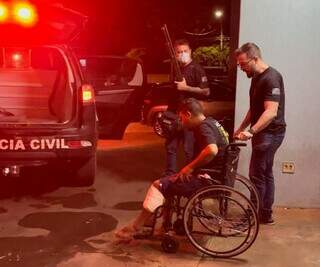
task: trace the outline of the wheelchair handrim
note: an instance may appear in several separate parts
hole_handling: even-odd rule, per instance
[[[257,218],[257,213],[255,208],[247,197],[241,193],[229,187],[223,186],[210,186],[210,187],[200,190],[193,195],[186,204],[184,212],[184,227],[188,238],[194,247],[204,253],[211,256],[220,257],[232,257],[238,255],[242,253],[246,250],[252,245],[256,238],[259,230],[259,226]],[[221,252],[209,250],[201,246],[192,236],[188,228],[188,217],[187,219],[188,208],[194,200],[202,194],[212,191],[212,190],[230,192],[239,196],[249,205],[255,219],[255,227],[252,227],[250,222],[247,236],[242,243],[235,248],[225,251],[221,251]],[[244,210],[243,205],[233,199],[231,200],[234,201]],[[255,232],[252,232],[253,236],[251,236],[251,230]],[[251,239],[248,241],[249,237]]]

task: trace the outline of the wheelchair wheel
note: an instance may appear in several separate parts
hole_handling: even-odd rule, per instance
[[[202,252],[211,256],[224,258],[228,257],[232,257],[242,253],[248,249],[254,242],[257,236],[259,229],[258,216],[255,208],[251,202],[241,193],[227,186],[210,186],[199,191],[190,198],[185,207],[183,221],[187,237],[195,248]]]
[[[178,251],[179,245],[178,241],[177,241],[172,237],[168,235],[164,237],[161,243],[162,248],[164,252],[169,253],[176,253]]]
[[[260,201],[259,197],[258,192],[255,186],[252,182],[251,180],[250,180],[246,177],[242,175],[237,173],[235,177],[235,180],[234,189],[241,192],[242,193],[249,199],[250,199],[252,203],[255,207],[258,214],[259,214],[260,205]]]
[[[243,194],[249,199],[256,209],[257,213],[258,214],[259,214],[260,204],[260,200],[258,194],[258,192],[255,186],[249,179],[242,175],[237,173],[234,178],[234,183],[231,188],[238,191]],[[205,227],[211,227],[204,222],[202,216],[199,216],[197,218],[201,224]],[[199,215],[201,215],[202,211],[200,209],[199,211]],[[210,230],[210,228],[207,229]]]

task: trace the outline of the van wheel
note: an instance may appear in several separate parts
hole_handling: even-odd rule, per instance
[[[74,186],[89,186],[93,185],[95,179],[96,169],[96,155],[94,155],[80,168],[76,171],[73,179],[72,184]]]
[[[163,112],[157,112],[154,116],[153,123],[153,127],[154,131],[158,136],[163,137],[164,137],[164,135],[162,127],[159,121],[159,120],[163,114]]]

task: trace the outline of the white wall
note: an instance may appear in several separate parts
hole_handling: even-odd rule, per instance
[[[284,79],[286,98],[286,112],[287,132],[285,140],[276,155],[274,170],[276,181],[276,205],[296,207],[320,207],[320,0],[242,0],[241,5],[239,46],[248,41],[254,42],[261,48],[264,61],[279,70]],[[236,111],[235,126],[239,125],[248,107],[248,94],[250,81],[242,71],[238,70],[237,82]],[[250,147],[242,151],[239,171],[247,175],[251,149]],[[280,165],[284,161],[294,161],[296,169],[295,174],[282,174]]]

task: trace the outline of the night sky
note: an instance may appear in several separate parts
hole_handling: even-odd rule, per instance
[[[150,61],[154,62],[167,57],[167,52],[164,43],[164,39],[160,28],[166,22],[173,39],[178,38],[188,38],[192,46],[199,45],[198,38],[187,35],[184,31],[190,32],[205,30],[209,25],[214,32],[211,36],[219,34],[220,29],[220,25],[213,15],[213,10],[219,9],[223,9],[225,13],[223,20],[224,33],[228,36],[229,26],[230,0],[199,0],[195,1],[169,0],[104,0],[93,0],[89,1],[77,0],[59,0],[63,5],[81,12],[89,17],[89,22],[86,30],[76,44],[81,53],[98,54],[116,54],[125,55],[131,48],[140,47],[146,49],[146,61]]]

